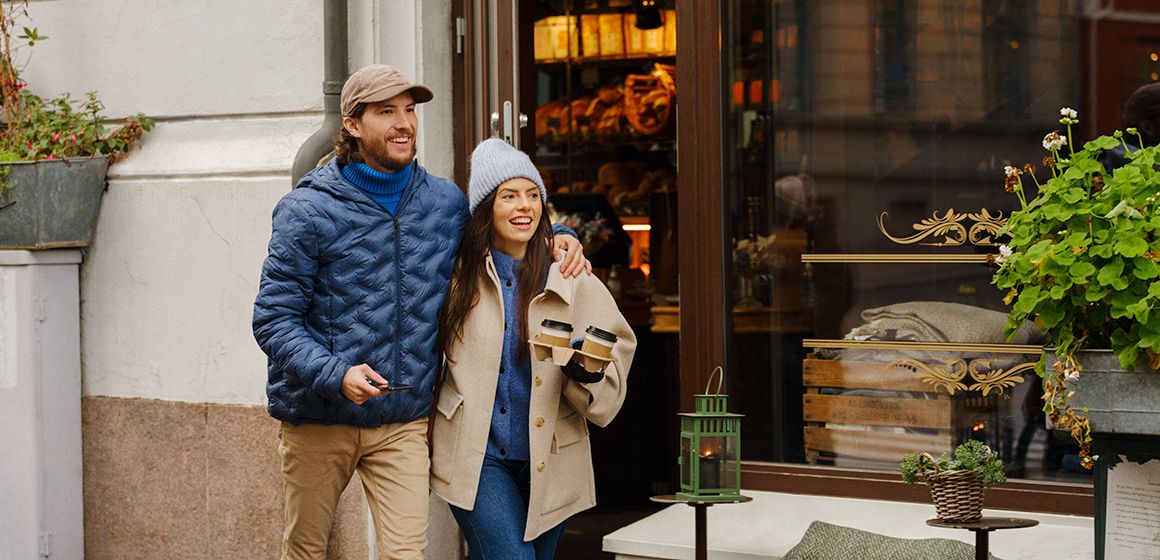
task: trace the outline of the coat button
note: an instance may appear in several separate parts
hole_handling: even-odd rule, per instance
[[[534,422],[536,427],[541,427],[545,424],[543,423],[545,422],[543,417],[537,417]]]
[[[546,466],[545,462],[542,461],[538,463],[537,467],[537,471],[542,472],[543,472]]]
[[[537,376],[536,375],[534,382],[536,387],[542,385],[542,381],[541,377]]]

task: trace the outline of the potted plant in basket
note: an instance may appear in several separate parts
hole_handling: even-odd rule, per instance
[[[1004,301],[1012,305],[1005,333],[1010,337],[1024,320],[1031,319],[1044,331],[1053,346],[1036,367],[1043,379],[1044,409],[1052,426],[1069,430],[1080,445],[1080,463],[1089,470],[1096,458],[1091,453],[1091,423],[1085,403],[1102,396],[1112,401],[1128,399],[1153,400],[1137,393],[1147,385],[1159,386],[1157,377],[1139,375],[1106,392],[1095,387],[1096,378],[1111,370],[1156,369],[1160,364],[1160,307],[1160,237],[1160,215],[1156,214],[1160,191],[1160,148],[1151,145],[1131,152],[1126,145],[1124,132],[1101,136],[1075,149],[1072,126],[1078,123],[1076,111],[1064,107],[1059,122],[1067,127],[1066,136],[1054,131],[1044,138],[1043,145],[1049,153],[1039,174],[1032,165],[1006,168],[1006,189],[1018,197],[1020,205],[999,233],[1010,237],[993,261],[1000,266],[992,278],[995,285],[1005,291]],[[1124,146],[1128,163],[1110,173],[1098,160],[1102,152]],[[1037,195],[1028,201],[1024,188],[1025,176],[1037,187]],[[1135,129],[1129,128],[1127,134],[1145,144]],[[1110,349],[1102,358],[1087,349]]]
[[[16,21],[27,16],[27,0],[0,4],[0,101],[2,105],[0,128],[0,248],[38,249],[85,246],[90,242],[105,181],[106,166],[122,158],[144,132],[152,129],[153,121],[142,114],[127,117],[119,127],[107,128],[100,114],[104,106],[91,91],[85,99],[75,100],[67,92],[49,100],[33,93],[21,77],[16,55],[19,48],[26,48],[45,38],[34,28],[18,27]]]
[[[903,482],[913,485],[921,481],[929,485],[938,518],[946,521],[965,522],[975,521],[982,517],[983,494],[985,489],[1006,481],[1002,462],[985,443],[975,440],[969,440],[955,447],[953,458],[944,453],[937,459],[925,451],[903,455],[900,467]]]

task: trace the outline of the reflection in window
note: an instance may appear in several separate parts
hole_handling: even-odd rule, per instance
[[[1043,429],[1038,380],[1027,366],[1043,338],[1030,330],[1011,346],[1002,335],[1006,309],[991,282],[985,256],[996,251],[992,232],[1013,207],[1002,186],[1003,165],[1042,159],[1037,147],[1059,107],[1075,103],[1078,77],[1071,2],[976,0],[775,1],[733,0],[725,4],[725,162],[723,179],[727,230],[733,252],[726,266],[733,306],[728,325],[729,392],[747,417],[742,446],[743,458],[895,470],[900,455],[914,450],[947,451],[964,439],[981,439],[1002,453],[1014,477],[1084,481],[1088,475],[1069,472],[1067,440]],[[957,343],[983,344],[970,350],[945,346]],[[905,342],[928,343],[921,348],[898,348]]]

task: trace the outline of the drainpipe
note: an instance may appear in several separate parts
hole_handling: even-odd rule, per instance
[[[297,152],[292,168],[292,185],[297,183],[300,178],[315,167],[320,159],[332,151],[334,141],[341,127],[340,100],[341,90],[348,75],[348,51],[347,0],[323,0],[324,30],[324,56],[325,60],[323,89],[324,97],[324,121],[320,129],[307,139]]]

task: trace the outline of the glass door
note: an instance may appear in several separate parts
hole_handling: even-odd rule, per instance
[[[467,153],[486,136],[500,137],[532,156],[549,191],[549,216],[577,232],[597,275],[605,284],[636,333],[638,344],[627,399],[611,430],[593,430],[592,439],[599,502],[611,504],[674,491],[676,469],[676,419],[679,384],[678,356],[680,311],[678,290],[676,105],[680,80],[676,70],[676,2],[672,0],[466,0],[462,6],[468,46],[464,68],[467,120],[474,131],[461,150]]]

